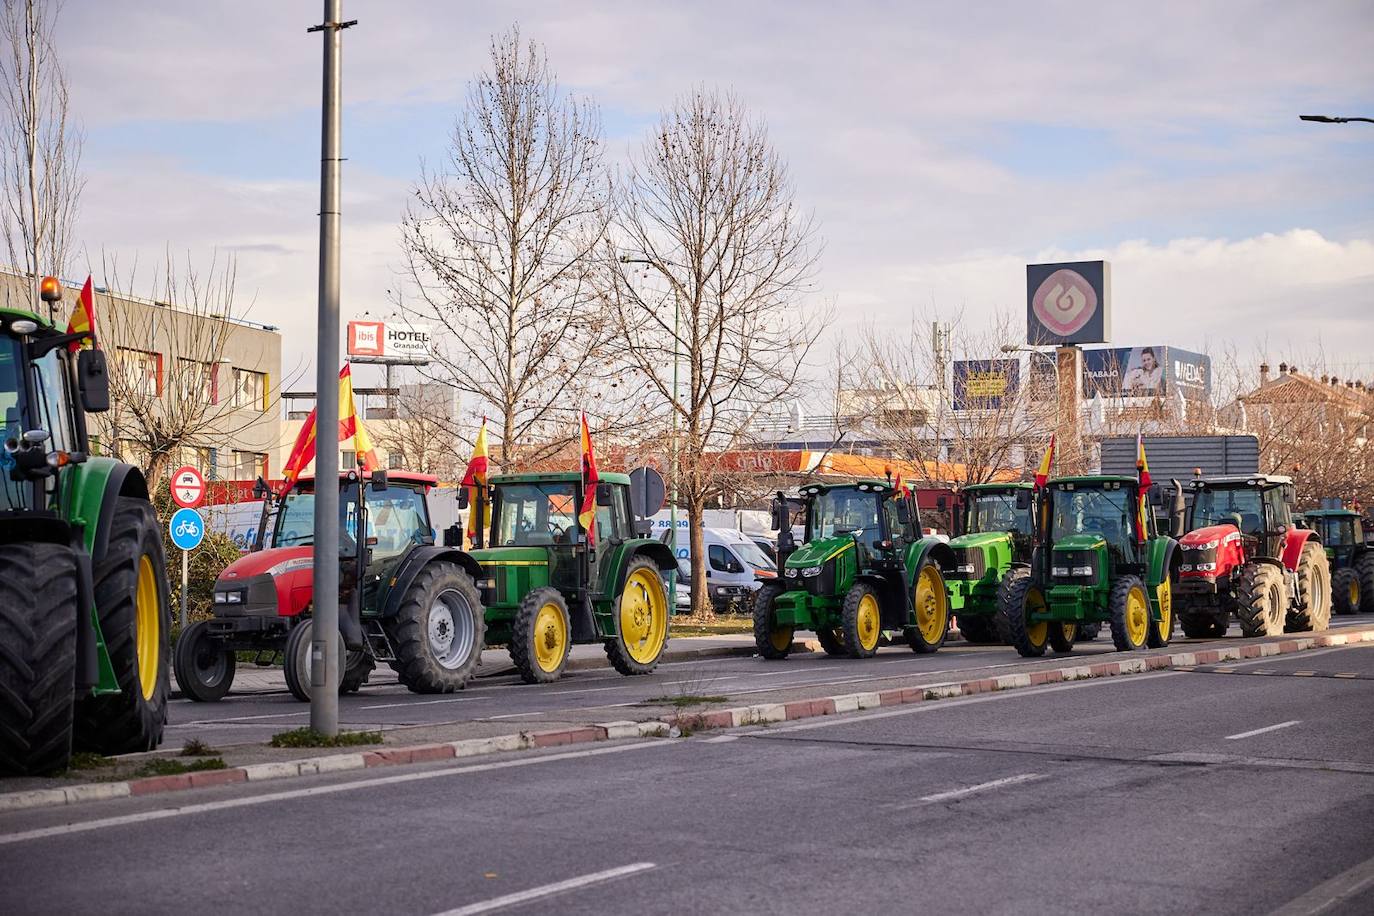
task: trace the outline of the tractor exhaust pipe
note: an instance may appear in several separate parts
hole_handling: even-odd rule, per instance
[[[1170,515],[1171,521],[1171,534],[1174,539],[1181,538],[1186,532],[1184,532],[1186,511],[1185,501],[1181,482],[1177,479],[1171,479],[1173,491]]]

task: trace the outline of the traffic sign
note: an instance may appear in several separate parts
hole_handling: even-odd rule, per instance
[[[652,467],[644,466],[635,468],[630,472],[632,509],[637,517],[644,518],[650,517],[662,509],[667,491],[662,476]]]
[[[189,508],[181,508],[174,514],[168,524],[169,533],[173,543],[176,547],[186,551],[192,550],[200,546],[205,534],[205,527],[203,519],[195,509]]]
[[[171,480],[171,495],[174,502],[182,508],[193,509],[203,502],[206,490],[205,478],[196,468],[189,466],[184,466],[177,469],[173,474]]]

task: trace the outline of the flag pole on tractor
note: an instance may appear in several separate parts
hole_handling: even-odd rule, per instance
[[[1036,503],[1037,523],[1034,527],[1033,538],[1037,543],[1040,536],[1040,532],[1048,528],[1049,501],[1044,491],[1051,472],[1056,446],[1056,437],[1052,434],[1048,445],[1034,478],[1033,493],[1038,502]]]
[[[380,464],[366,427],[357,412],[352,385],[350,364],[345,363],[339,374],[337,403],[340,416],[337,442],[351,441],[355,454],[364,471],[378,470]],[[318,400],[317,405],[308,415],[302,426],[283,469],[283,481],[277,493],[279,499],[284,499],[316,456],[316,441]]]
[[[595,527],[596,505],[596,491],[599,480],[589,429],[585,412],[581,412],[580,422],[581,446],[581,469],[583,490],[579,521],[586,534],[589,548],[594,548],[596,540]]]
[[[484,415],[475,441],[472,455],[460,485],[469,489],[469,514],[466,533],[471,544],[476,548],[482,547],[489,518],[486,503],[489,468],[486,422]]]
[[[1138,431],[1137,438],[1137,465],[1138,479],[1137,538],[1138,543],[1143,544],[1147,541],[1147,509],[1148,495],[1151,484],[1151,479],[1142,434]]]
[[[93,299],[93,279],[89,274],[69,320],[66,330],[67,334],[80,333],[85,334],[85,339],[71,342],[67,345],[69,352],[75,353],[87,346],[96,347],[94,304]]]

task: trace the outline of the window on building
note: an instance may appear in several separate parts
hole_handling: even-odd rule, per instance
[[[115,457],[120,461],[140,467],[148,467],[150,454],[147,448],[134,440],[122,439],[115,442]]]
[[[161,397],[163,389],[163,359],[160,353],[121,347],[116,352],[119,368],[131,392],[146,397]]]
[[[401,452],[389,452],[387,457],[388,469],[393,470],[401,469],[405,467],[404,456]]]
[[[218,400],[216,364],[185,358],[179,358],[177,367],[178,385],[182,397],[195,402],[214,405]]]
[[[355,469],[357,459],[356,452],[351,450],[345,450],[341,452],[340,463],[340,470],[345,472],[351,469]]]
[[[260,476],[267,478],[267,454],[234,450],[233,455],[234,460],[235,480],[254,480]]]
[[[235,409],[256,409],[262,411],[266,410],[267,377],[265,373],[245,369],[233,368],[234,387],[232,405]]]
[[[211,449],[191,446],[181,446],[176,452],[176,467],[187,466],[193,467],[210,477],[213,468]]]

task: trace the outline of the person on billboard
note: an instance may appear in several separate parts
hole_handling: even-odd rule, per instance
[[[1128,371],[1123,380],[1123,391],[1130,392],[1141,390],[1148,392],[1158,391],[1162,380],[1163,367],[1158,361],[1152,348],[1146,346],[1140,352],[1138,365]]]

